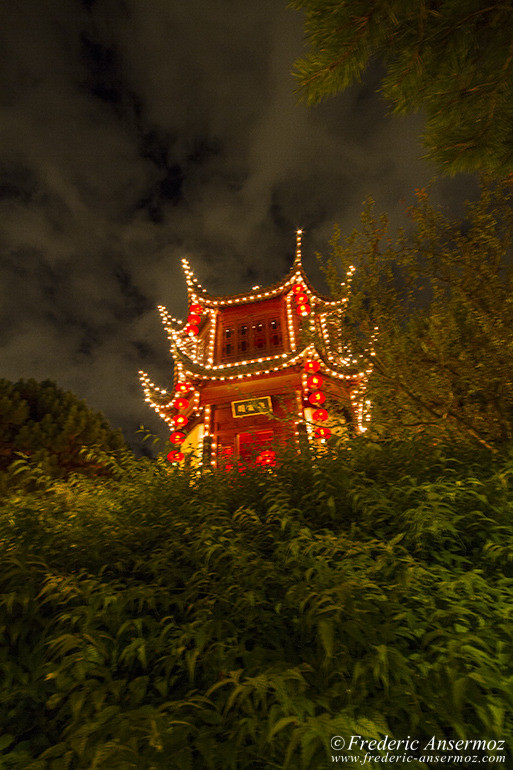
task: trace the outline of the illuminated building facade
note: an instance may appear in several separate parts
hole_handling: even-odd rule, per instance
[[[190,455],[196,462],[229,469],[235,465],[274,465],[277,447],[300,441],[302,435],[311,442],[325,443],[333,435],[364,430],[363,374],[355,369],[355,363],[340,342],[340,317],[346,299],[333,301],[316,293],[304,273],[301,258],[301,231],[297,231],[295,261],[288,275],[280,282],[265,289],[257,287],[243,294],[220,297],[213,297],[198,283],[186,259],[183,263],[188,292],[188,316],[185,322],[172,318],[164,307],[158,307],[170,341],[175,366],[172,390],[162,390],[153,384],[146,373],[139,372],[146,399],[170,427],[172,448],[167,458],[172,462],[181,462]]]

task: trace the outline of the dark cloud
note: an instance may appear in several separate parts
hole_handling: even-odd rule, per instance
[[[172,373],[165,337],[154,306],[163,302],[175,316],[185,311],[185,289],[179,260],[187,254],[201,281],[213,292],[225,293],[276,280],[288,269],[294,246],[294,229],[305,226],[305,263],[317,280],[314,251],[325,248],[335,221],[350,230],[356,225],[363,199],[371,193],[396,219],[411,191],[431,177],[433,170],[418,159],[422,118],[399,119],[388,115],[386,105],[375,93],[380,71],[371,72],[367,83],[313,109],[297,103],[290,69],[302,50],[302,17],[273,0],[190,0],[186,3],[169,0],[45,0],[8,0],[0,7],[0,126],[0,204],[2,377],[52,378],[76,392],[130,433],[142,421],[156,428],[159,423],[145,408],[136,375],[141,365],[164,385]],[[460,196],[459,186],[441,186],[441,199]]]

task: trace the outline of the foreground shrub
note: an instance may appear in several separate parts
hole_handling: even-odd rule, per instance
[[[488,454],[460,457],[416,443],[376,444],[358,440],[347,449],[313,459],[292,456],[276,470],[234,475],[172,470],[162,462],[135,461],[118,480],[71,479],[37,494],[13,496],[1,509],[0,621],[7,643],[0,654],[1,678],[0,713],[2,762],[7,768],[218,768],[327,767],[332,736],[443,738],[489,738],[512,744],[512,629],[513,531],[511,520],[513,463],[507,451],[491,460]],[[419,758],[408,767],[426,767]]]

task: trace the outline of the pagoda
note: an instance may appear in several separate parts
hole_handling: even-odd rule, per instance
[[[267,288],[255,287],[245,293],[227,296],[212,296],[198,282],[187,260],[183,264],[188,293],[188,317],[184,322],[171,317],[163,306],[159,309],[170,343],[175,367],[172,390],[159,389],[143,371],[140,375],[146,399],[170,427],[172,448],[167,459],[178,464],[189,457],[193,462],[226,468],[276,464],[276,450],[291,443],[324,444],[334,435],[364,431],[364,373],[357,370],[356,363],[340,341],[340,320],[346,298],[335,300],[322,296],[313,289],[303,270],[301,255],[302,230],[297,230],[294,262],[286,278]]]

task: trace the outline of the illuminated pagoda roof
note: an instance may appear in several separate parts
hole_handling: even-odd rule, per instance
[[[277,376],[295,368],[300,370],[307,359],[315,359],[324,375],[354,389],[365,377],[365,373],[358,371],[356,360],[341,345],[338,335],[330,333],[330,317],[336,325],[347,298],[333,300],[317,292],[309,282],[302,265],[301,250],[302,230],[296,232],[296,245],[294,261],[287,275],[281,280],[266,288],[256,287],[247,292],[223,296],[213,296],[200,285],[187,259],[182,260],[187,287],[189,318],[185,321],[175,318],[162,305],[158,308],[170,342],[170,351],[175,364],[172,391],[167,391],[156,386],[145,372],[139,372],[146,399],[163,419],[172,424],[173,405],[177,397],[176,384],[187,379],[194,389],[193,406],[201,410],[200,388],[214,382],[230,384],[270,376]],[[256,353],[244,360],[224,360],[219,354],[219,341],[222,323],[240,307],[243,313],[250,312],[249,307],[262,303],[262,309],[274,303],[280,305],[285,320],[287,344],[280,349],[258,357]],[[304,305],[297,307],[297,295],[303,298]],[[300,326],[308,331],[308,335],[301,334]],[[348,275],[349,280],[355,269],[351,268]]]

